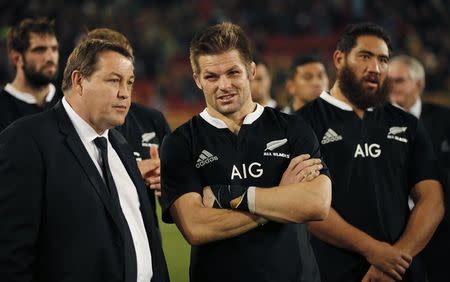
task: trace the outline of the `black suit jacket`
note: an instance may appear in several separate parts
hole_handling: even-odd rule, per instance
[[[54,108],[46,112],[21,119],[0,134],[0,281],[84,281],[101,282],[124,281],[124,263],[123,238],[117,212],[107,194],[104,182],[74,128],[60,101]],[[151,250],[153,270],[153,281],[169,281],[168,274],[159,236],[152,214],[152,207],[146,196],[145,187],[133,157],[124,138],[113,128],[109,134],[109,140],[121,159],[136,187],[139,197],[141,211]]]
[[[420,118],[423,122],[430,136],[437,156],[442,170],[442,177],[445,194],[445,213],[444,217],[429,243],[426,247],[423,252],[427,269],[428,280],[431,282],[449,281],[448,268],[448,262],[450,258],[450,186],[450,125],[450,109],[442,106],[424,102],[422,105],[422,112]]]

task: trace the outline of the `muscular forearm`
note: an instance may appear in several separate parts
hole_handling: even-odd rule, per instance
[[[372,245],[376,240],[364,232],[354,227],[348,223],[331,207],[328,217],[324,221],[312,222],[307,223],[309,231],[321,240],[339,248],[342,248],[359,254],[363,256],[366,256],[368,246]]]
[[[234,237],[242,234],[258,226],[262,220],[261,217],[244,212],[226,209],[217,209],[205,207],[201,203],[201,195],[194,193],[190,193],[184,195],[176,201],[171,208],[171,213],[178,227],[188,242],[192,245],[199,245],[210,242]]]
[[[327,176],[321,175],[312,181],[280,186],[269,189],[257,188],[255,192],[255,213],[271,220],[282,222],[294,222],[299,223],[314,220],[323,220],[327,215],[330,207],[331,199],[331,181]]]
[[[422,191],[416,191],[415,198],[416,198],[415,205],[412,211],[407,225],[401,237],[394,245],[414,257],[416,255],[424,248],[431,238],[438,225],[442,219],[444,213],[443,194],[440,187],[435,187],[436,185],[440,186],[436,181],[428,180],[423,182],[421,187],[416,189],[422,189]],[[425,187],[426,184],[429,187]]]

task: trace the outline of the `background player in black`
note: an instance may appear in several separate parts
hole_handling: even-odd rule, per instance
[[[255,66],[251,59],[248,39],[240,27],[229,23],[223,23],[209,28],[195,36],[191,43],[190,53],[195,82],[204,94],[207,107],[202,113],[170,134],[163,143],[161,154],[163,220],[175,222],[187,240],[192,245],[190,275],[192,281],[311,281],[302,279],[302,259],[310,260],[314,257],[302,257],[301,245],[308,244],[300,233],[306,231],[296,223],[326,218],[331,196],[331,183],[326,175],[317,175],[322,166],[313,159],[303,162],[306,157],[300,153],[309,153],[315,158],[320,157],[317,141],[309,127],[300,119],[254,103],[251,98],[250,83],[255,74]],[[215,184],[233,184],[232,192],[240,191],[235,197],[248,203],[248,210],[210,208],[218,201],[227,206],[231,203],[219,199]],[[311,182],[299,182],[309,175],[314,177]],[[272,221],[260,228],[255,228],[266,219]],[[271,189],[247,187],[252,185]],[[309,161],[308,169],[302,168]]]
[[[160,188],[160,162],[158,149],[162,141],[166,134],[170,133],[170,129],[162,113],[155,109],[151,109],[135,103],[132,103],[129,111],[125,119],[124,124],[116,128],[122,133],[130,146],[138,163],[138,167],[147,185],[152,191],[149,195],[154,207],[156,207],[155,199],[161,195]],[[128,39],[121,33],[108,28],[98,28],[88,32],[85,39],[101,39],[110,41],[119,44],[133,54],[133,49]],[[156,224],[158,222],[155,208],[153,210]]]
[[[381,27],[371,24],[349,25],[340,38],[333,58],[337,73],[337,80],[329,94],[324,92],[321,97],[304,107],[300,113],[312,126],[321,141],[324,158],[334,177],[332,209],[326,221],[309,223],[310,231],[324,242],[314,239],[313,244],[324,281],[387,281],[400,280],[415,256],[425,247],[440,221],[444,211],[441,185],[437,180],[435,159],[431,144],[420,122],[412,116],[385,102],[389,89],[387,77],[390,48],[389,38]],[[407,201],[408,193],[415,201],[415,208],[409,213]],[[404,280],[415,277],[403,276]]]
[[[443,175],[445,182],[446,212],[443,220],[425,249],[424,254],[425,261],[427,268],[428,281],[446,281],[448,274],[447,265],[449,260],[450,250],[449,234],[450,230],[450,226],[448,210],[447,206],[450,201],[448,190],[448,177],[450,173],[450,110],[445,107],[431,103],[422,101],[421,97],[425,87],[425,73],[424,68],[418,60],[410,56],[404,55],[400,55],[391,59],[389,65],[389,71],[388,75],[393,84],[392,90],[390,94],[390,98],[391,102],[420,119],[423,123],[430,136],[441,167],[444,170]]]
[[[319,97],[321,92],[329,89],[329,81],[325,66],[319,58],[311,55],[298,55],[293,61],[288,72],[288,76],[285,84],[287,93],[291,96],[292,99],[290,108],[285,111],[291,113],[297,111],[307,103]]]
[[[58,73],[58,60],[59,56],[58,47],[58,42],[55,33],[54,26],[54,22],[44,18],[33,19],[29,18],[21,21],[18,25],[11,28],[7,36],[7,49],[10,60],[16,71],[15,79],[12,82],[7,84],[0,94],[0,132],[14,121],[22,117],[40,112],[53,106],[62,96],[60,92],[52,83],[56,78]]]

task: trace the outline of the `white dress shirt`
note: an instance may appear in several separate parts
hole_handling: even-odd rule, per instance
[[[99,135],[88,123],[75,112],[63,96],[62,103],[82,142],[89,154],[101,176],[103,177],[101,166],[102,158],[99,150],[92,140],[98,137],[104,137],[108,140],[107,144],[108,148],[108,157],[110,169],[117,189],[121,208],[129,227],[133,239],[136,256],[137,266],[137,282],[149,282],[153,276],[152,267],[152,261],[150,249],[146,231],[140,210],[140,203],[137,191],[120,158],[109,141],[108,136],[108,130]]]

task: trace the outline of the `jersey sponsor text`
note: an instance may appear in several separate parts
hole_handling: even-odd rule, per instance
[[[253,177],[254,178],[258,178],[262,176],[263,174],[263,170],[261,164],[257,162],[254,162],[249,165],[245,164],[245,163],[241,165],[241,169],[240,171],[239,166],[235,165],[233,165],[231,176],[231,180],[232,180],[236,177],[240,179],[245,179],[249,176]]]
[[[381,154],[381,147],[380,145],[375,143],[373,144],[363,143],[365,144],[357,144],[356,149],[354,154],[354,158],[362,157],[363,158],[370,157],[374,158],[378,158]]]

